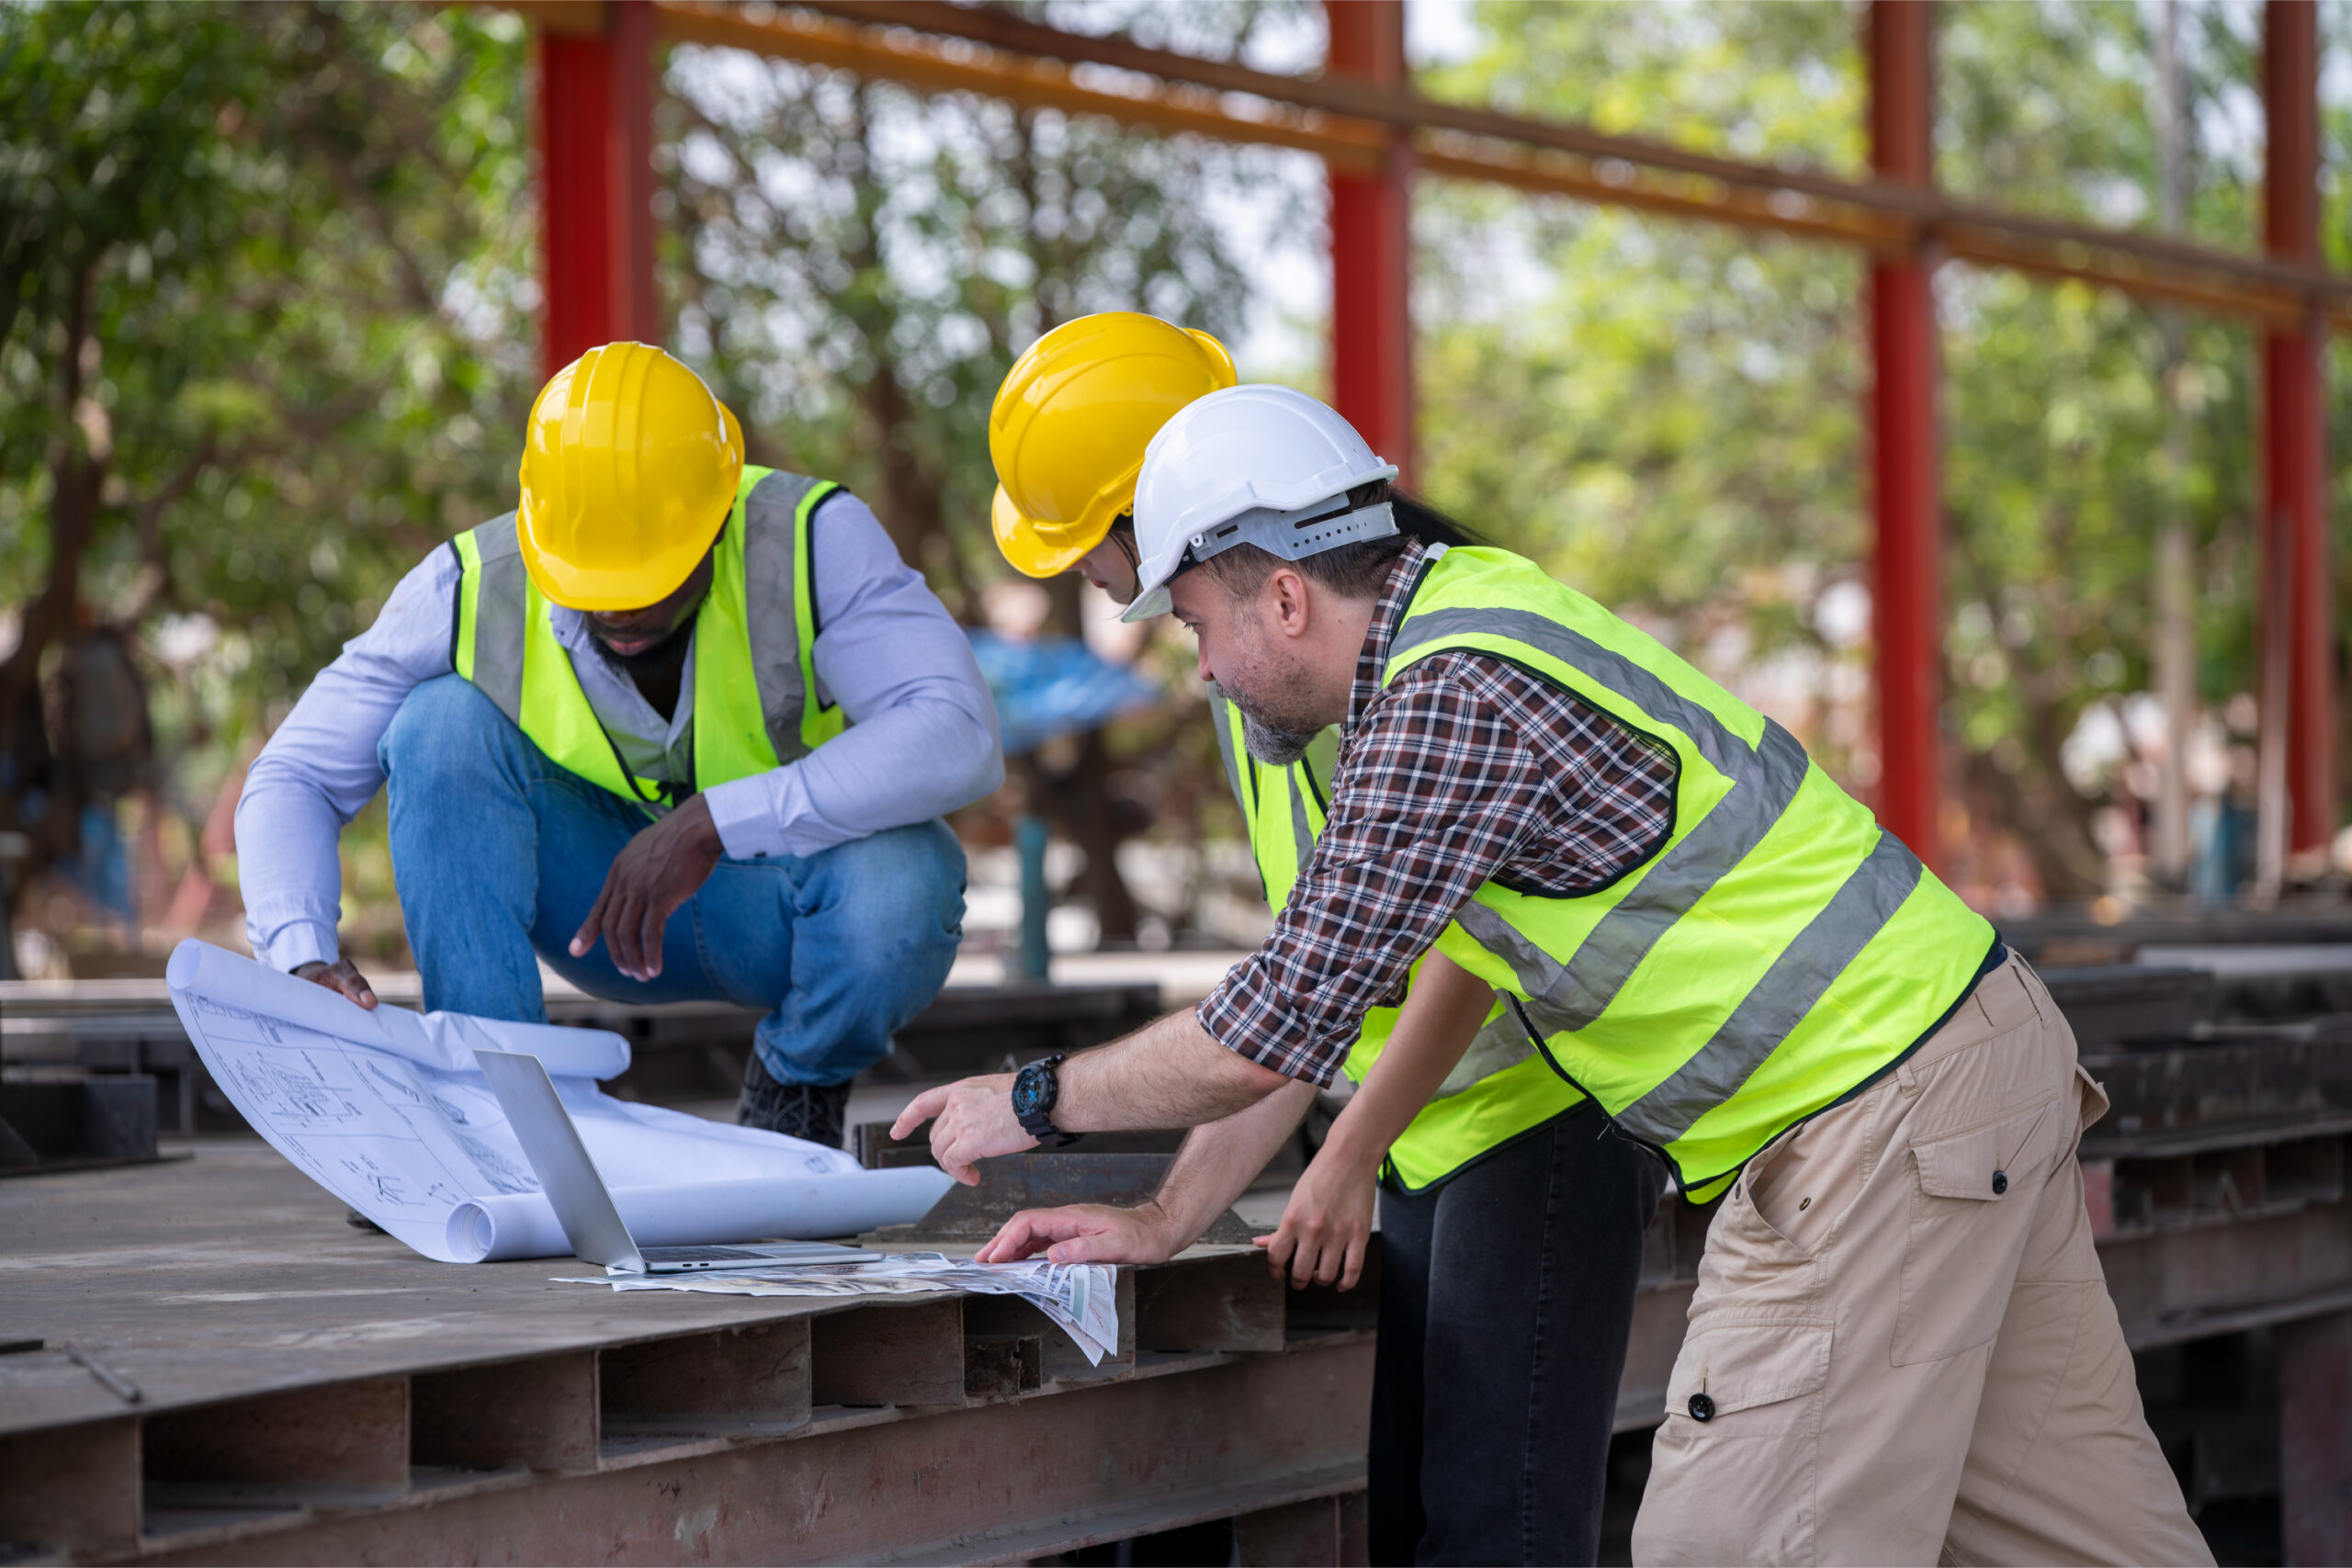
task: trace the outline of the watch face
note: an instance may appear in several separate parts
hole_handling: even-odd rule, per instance
[[[1025,1067],[1017,1077],[1012,1091],[1012,1102],[1016,1117],[1031,1114],[1039,1109],[1046,1081],[1046,1074]]]

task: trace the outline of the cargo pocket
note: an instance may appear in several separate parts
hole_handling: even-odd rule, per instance
[[[2101,1084],[2078,1064],[2074,1070],[2081,1084],[2076,1135],[2077,1139],[2106,1114],[2110,1105],[2109,1098]]]
[[[1821,1407],[1832,1350],[1832,1325],[1821,1320],[1710,1322],[1703,1318],[1691,1325],[1669,1378],[1666,1418],[1653,1443],[1653,1470],[1634,1533],[1635,1561],[1664,1563],[1806,1562],[1815,1560],[1815,1515]]]
[[[1900,1366],[1940,1359],[1988,1343],[1999,1329],[2041,1184],[2052,1160],[2055,1097],[1976,1127],[1917,1142],[1910,1145],[1917,1174],[1900,1283],[1899,1314],[1892,1348],[1892,1364]]]

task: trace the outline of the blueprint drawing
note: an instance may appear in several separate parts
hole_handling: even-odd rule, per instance
[[[167,974],[175,1008],[211,1076],[256,1131],[314,1181],[421,1254],[445,1262],[563,1256],[571,1251],[496,1100],[471,1061],[476,1046],[539,1055],[626,1221],[641,1246],[839,1235],[917,1219],[949,1184],[935,1169],[866,1172],[841,1150],[608,1097],[596,1085],[629,1065],[628,1043],[613,1033],[382,1008],[369,1012],[321,987],[191,939],[175,949]]]

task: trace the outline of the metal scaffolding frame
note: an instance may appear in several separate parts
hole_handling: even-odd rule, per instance
[[[1932,177],[1932,0],[1871,0],[1867,28],[1872,176],[1866,180],[1691,152],[1665,143],[1426,99],[1408,82],[1400,0],[1328,0],[1331,58],[1321,78],[1294,77],[1041,26],[996,9],[930,0],[811,0],[792,8],[692,0],[511,0],[539,26],[548,362],[552,369],[593,344],[621,336],[659,337],[648,161],[655,40],[731,46],[933,91],[966,91],[1153,130],[1315,152],[1330,171],[1334,283],[1331,359],[1335,402],[1376,447],[1412,473],[1412,335],[1408,299],[1410,186],[1416,171],[1858,247],[1870,254],[1871,427],[1881,819],[1932,863],[1939,858],[1941,537],[1933,270],[1946,257],[2112,288],[2150,303],[2251,319],[2265,330],[2261,407],[2266,843],[2274,872],[2292,852],[2324,849],[2335,830],[2333,594],[2328,576],[2322,354],[2329,325],[2352,325],[2352,278],[2326,268],[2318,245],[2317,21],[2313,0],[2266,0],[2263,83],[2268,126],[2262,255],[1951,201]]]

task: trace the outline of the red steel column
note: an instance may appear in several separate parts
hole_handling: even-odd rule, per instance
[[[1335,406],[1385,458],[1398,465],[1408,483],[1414,476],[1414,400],[1409,291],[1410,148],[1402,130],[1393,133],[1379,175],[1329,174],[1333,286],[1331,370]],[[1325,0],[1329,33],[1328,72],[1399,86],[1407,81],[1403,0]]]
[[[1942,522],[1937,388],[1938,359],[1932,284],[1935,259],[1930,244],[1905,257],[1874,262],[1869,280],[1873,380],[1870,403],[1875,533],[1873,609],[1882,774],[1878,795],[1880,820],[1932,868],[1941,860],[1939,827]],[[1870,125],[1873,171],[1882,179],[1932,186],[1932,15],[1928,0],[1873,0],[1869,11]]]
[[[542,181],[543,360],[549,375],[592,346],[625,338],[658,344],[663,336],[654,280],[653,172],[651,167],[654,15],[647,0],[614,0],[603,7],[604,31],[574,36],[542,29],[538,42],[539,83],[537,126]]]
[[[2325,495],[2325,432],[2322,366],[2325,331],[2312,310],[2297,332],[2271,331],[2264,344],[2264,548],[2272,560],[2283,557],[2284,570],[2264,579],[2283,583],[2287,604],[2264,604],[2265,616],[2286,616],[2289,846],[2295,851],[2325,847],[2336,829],[2332,595]],[[2309,0],[2270,0],[2266,7],[2263,71],[2267,125],[2265,195],[2265,243],[2270,255],[2316,265],[2322,263],[2318,239],[2319,151],[2316,6]]]

